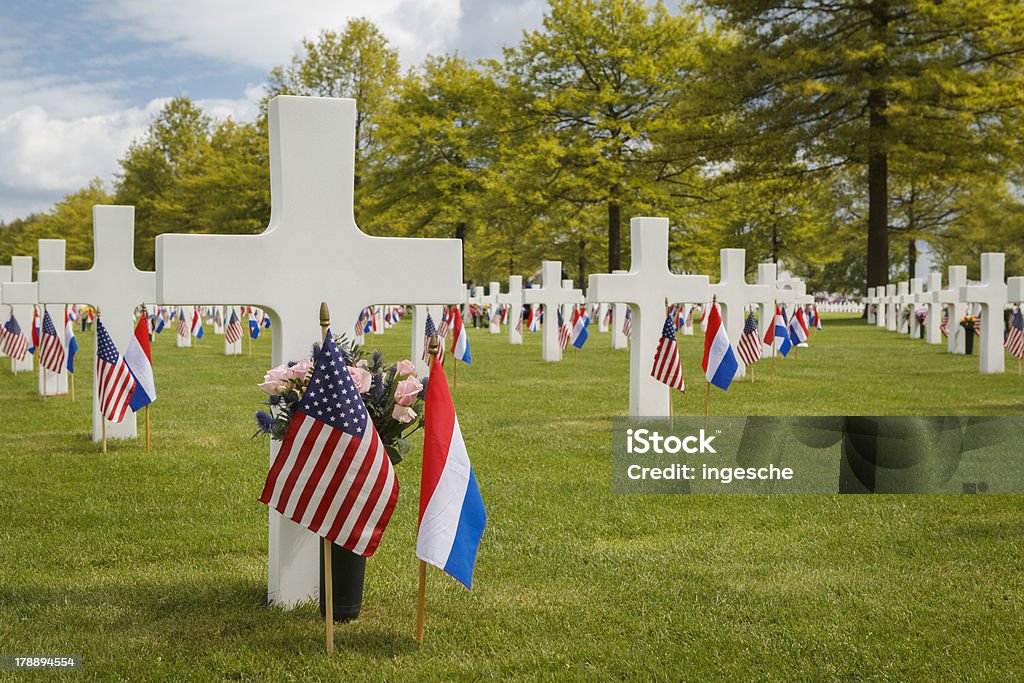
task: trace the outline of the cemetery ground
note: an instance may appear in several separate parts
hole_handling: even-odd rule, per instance
[[[460,366],[453,398],[489,515],[471,593],[437,570],[428,573],[427,636],[421,649],[415,643],[416,559],[414,554],[419,476],[419,440],[397,470],[402,489],[394,517],[368,570],[362,615],[356,622],[337,626],[335,656],[324,654],[323,623],[313,604],[289,611],[265,607],[267,509],[257,501],[267,470],[268,443],[250,437],[260,394],[256,387],[269,363],[269,338],[256,341],[254,356],[224,357],[222,338],[208,335],[197,348],[176,349],[172,330],[156,338],[153,355],[159,396],[152,413],[154,452],[146,455],[143,442],[113,442],[104,456],[89,439],[92,334],[79,334],[77,401],[37,396],[35,376],[0,371],[0,653],[83,655],[85,680],[439,680],[515,677],[689,679],[745,679],[1010,680],[1024,671],[1024,503],[1015,496],[628,496],[610,494],[610,416],[628,412],[628,352],[611,350],[607,334],[594,333],[578,358],[543,364],[538,333],[516,348],[502,335],[470,329],[474,367]],[[1024,382],[1010,363],[1006,375],[979,376],[976,357],[950,357],[939,347],[867,326],[855,316],[830,316],[798,358],[778,361],[775,386],[768,385],[769,361],[757,363],[754,383],[739,380],[728,393],[712,389],[713,414],[873,415],[1022,414]],[[678,339],[690,393],[674,398],[675,414],[700,414],[704,397],[699,334]],[[410,326],[405,322],[383,335],[367,335],[367,348],[381,347],[393,361],[408,356]]]

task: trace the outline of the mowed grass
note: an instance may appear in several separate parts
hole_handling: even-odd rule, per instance
[[[607,334],[594,334],[584,351],[555,365],[541,362],[539,334],[514,348],[501,336],[470,329],[474,366],[459,365],[454,400],[489,514],[472,593],[436,570],[429,575],[426,643],[414,643],[417,572],[414,551],[420,465],[418,439],[410,457],[398,467],[402,490],[391,524],[369,565],[363,613],[356,622],[338,626],[336,655],[324,654],[322,622],[313,604],[287,611],[265,606],[267,509],[257,501],[267,469],[268,442],[250,438],[260,395],[255,387],[269,363],[269,339],[258,340],[252,357],[223,357],[221,338],[209,335],[198,349],[176,349],[171,332],[158,337],[154,352],[159,398],[152,411],[154,452],[146,455],[142,442],[113,442],[104,456],[89,439],[92,335],[80,335],[78,401],[37,396],[34,375],[0,375],[0,653],[83,654],[85,680],[415,680],[624,678],[648,680],[1014,680],[1024,671],[1024,503],[1014,496],[625,496],[610,494],[610,417],[628,412],[628,352],[611,350]],[[712,394],[712,411],[721,414],[1022,414],[1024,377],[978,375],[976,357],[966,358],[870,327],[852,317],[832,317],[799,356],[777,363],[775,385],[768,384],[768,361],[757,364],[755,379]],[[690,393],[673,401],[677,415],[703,412],[700,336],[680,338]],[[408,356],[410,328],[407,323],[366,341],[394,358]]]

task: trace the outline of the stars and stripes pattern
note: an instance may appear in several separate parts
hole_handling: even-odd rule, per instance
[[[295,411],[278,454],[271,467],[260,500],[291,520],[359,555],[369,557],[374,553],[394,509],[399,489],[392,464],[347,368],[341,351],[329,330],[307,388]]]
[[[438,328],[438,336],[443,340],[447,338],[448,333],[451,323],[451,308],[447,308],[443,311],[440,324]]]
[[[425,362],[429,360],[429,355],[430,341],[432,337],[438,334],[435,324],[432,317],[428,311],[426,319],[425,328],[424,348],[422,358]],[[437,362],[443,363],[445,347],[442,340],[439,339],[437,354]]]
[[[123,358],[119,353],[101,320],[97,320],[96,337],[96,362],[95,375],[97,383],[97,394],[101,413],[107,420],[117,423],[122,421],[127,410],[135,389],[135,381]]]
[[[749,312],[744,325],[742,333],[737,345],[737,349],[740,357],[745,366],[749,366],[761,359],[762,353],[762,344],[758,334],[757,322],[753,312]]]
[[[1024,315],[1022,315],[1021,309],[1018,305],[1014,310],[1011,316],[1009,329],[1004,342],[1004,346],[1012,355],[1018,359],[1024,358]]]
[[[185,319],[183,311],[179,310],[176,331],[177,336],[184,337],[191,337],[191,329],[189,323]]]
[[[13,313],[5,325],[2,332],[2,347],[3,351],[6,355],[19,362],[24,361],[28,351],[28,340],[23,334],[20,326]]]
[[[62,341],[58,335],[57,330],[48,311],[44,311],[41,330],[40,349],[39,361],[42,366],[51,372],[59,374],[64,371],[66,358],[66,354]]]
[[[560,349],[564,351],[567,347],[569,343],[571,335],[571,328],[565,320],[559,307],[557,317],[559,328],[559,337],[558,335]]]
[[[627,307],[625,312],[623,325],[622,330],[623,335],[627,338],[631,338],[632,328],[632,320],[631,309]]]
[[[243,330],[237,313],[233,307],[228,323],[225,328],[225,339],[228,343],[233,344],[239,342],[243,335]]]
[[[672,316],[668,315],[665,321],[654,359],[651,375],[657,380],[673,388],[685,393],[684,381],[675,334],[675,328]]]

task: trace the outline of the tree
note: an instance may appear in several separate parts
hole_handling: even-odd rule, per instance
[[[355,185],[358,194],[362,180],[380,147],[380,140],[377,133],[378,120],[387,107],[400,76],[398,54],[378,28],[366,18],[350,19],[342,33],[326,30],[322,31],[316,40],[304,39],[301,52],[293,56],[289,65],[275,67],[268,75],[268,94],[264,104],[276,95],[304,95],[354,98],[356,103]]]
[[[1024,6],[1014,0],[967,0],[955,3],[937,3],[931,0],[702,0],[736,36],[738,48],[718,64],[721,102],[743,111],[733,132],[736,143],[746,142],[745,166],[766,174],[807,173],[844,166],[863,168],[867,216],[867,286],[886,285],[889,274],[889,185],[893,164],[910,157],[919,172],[929,169],[971,174],[987,172],[1012,155],[1019,136],[1024,74]]]
[[[543,29],[527,33],[518,47],[506,50],[499,74],[515,108],[534,135],[528,146],[519,149],[521,165],[552,204],[563,202],[579,209],[603,204],[606,210],[608,269],[620,268],[622,211],[625,206],[659,204],[662,197],[657,164],[652,163],[651,152],[657,138],[682,122],[666,114],[674,102],[684,96],[686,87],[700,63],[702,33],[699,18],[685,8],[670,14],[661,2],[651,5],[641,0],[551,0],[551,9],[543,21]]]

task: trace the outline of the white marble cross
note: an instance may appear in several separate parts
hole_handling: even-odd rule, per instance
[[[191,329],[193,313],[193,306],[179,306],[178,311],[180,316],[179,320],[184,320],[186,324],[185,334],[178,334],[178,320],[175,321],[175,328],[176,346],[179,348],[190,348],[192,345],[192,338]]]
[[[884,329],[888,327],[888,285],[876,287],[877,308],[876,315],[876,327]]]
[[[953,265],[948,268],[948,288],[935,292],[933,300],[942,304],[948,317],[947,346],[948,353],[955,354],[965,354],[965,337],[963,328],[959,324],[960,318],[963,314],[965,304],[961,297],[962,289],[967,282],[967,267],[962,265]]]
[[[509,278],[509,290],[507,294],[497,293],[497,304],[509,306],[508,331],[508,340],[510,344],[522,345],[522,330],[519,322],[523,307],[523,297],[522,276],[512,274]]]
[[[921,339],[921,324],[916,315],[917,309],[917,305],[923,293],[924,282],[923,278],[915,278],[910,279],[910,286],[909,294],[905,296],[903,300],[905,304],[909,306],[910,315],[909,320],[909,336],[913,339]]]
[[[738,348],[744,325],[745,309],[748,304],[766,304],[771,293],[766,285],[754,285],[746,283],[745,256],[745,249],[720,249],[720,283],[710,285],[710,293],[715,296],[722,309],[724,323],[730,342],[733,347],[736,358],[740,358]],[[740,362],[735,376],[744,377],[746,365]]]
[[[38,244],[38,270],[65,270],[66,241],[62,239],[39,239]],[[62,365],[59,373],[55,373],[39,365],[39,373],[38,388],[40,395],[62,395],[68,393],[68,380],[66,362]],[[64,305],[49,311],[51,318],[62,346],[64,346]],[[38,300],[38,288],[36,283],[36,296]]]
[[[867,324],[872,325],[876,323],[877,303],[878,303],[877,288],[875,287],[869,287],[867,290],[867,296],[864,298],[867,305]]]
[[[885,298],[886,307],[885,326],[888,331],[896,332],[898,328],[898,297],[896,284],[887,284]]]
[[[413,307],[411,341],[411,359],[416,366],[417,374],[420,378],[429,376],[429,370],[427,362],[423,357],[426,343],[426,324],[427,314],[431,316],[436,328],[440,323],[440,317],[443,307],[437,306],[417,305]]]
[[[562,289],[575,292],[575,299],[562,304],[562,309],[563,317],[571,327],[573,323],[573,309],[577,306],[585,303],[585,298],[582,290],[573,289],[573,279],[562,279]]]
[[[607,318],[609,308],[609,304],[602,302],[597,305],[596,313],[598,332],[601,333],[607,333],[609,330],[609,324]]]
[[[44,303],[84,302],[99,308],[102,320],[119,352],[123,353],[133,334],[133,311],[137,305],[156,300],[155,273],[136,270],[134,259],[134,206],[93,206],[94,236],[94,258],[92,268],[86,271],[39,270],[39,300]],[[137,437],[135,414],[128,411],[121,423],[107,423],[107,438],[128,439]],[[97,395],[97,384],[93,382],[93,441],[100,441],[102,433],[102,426]]]
[[[268,116],[272,210],[268,229],[259,235],[160,235],[156,240],[157,298],[159,303],[244,302],[263,306],[272,319],[272,363],[276,365],[308,356],[312,344],[321,338],[318,314],[320,301],[329,303],[334,333],[349,333],[358,313],[368,305],[382,303],[440,304],[460,300],[462,276],[462,248],[459,240],[387,238],[367,235],[356,226],[353,213],[354,161],[356,105],[355,100],[280,96],[269,101]],[[269,598],[272,603],[292,606],[319,594],[318,536],[271,510],[269,534]]]
[[[31,347],[33,317],[35,305],[38,301],[36,288],[36,284],[32,280],[32,256],[12,256],[11,261],[11,276],[10,281],[2,285],[4,301],[11,306],[12,312],[20,327],[23,335],[29,342]],[[26,371],[31,372],[34,368],[32,354],[27,354],[21,362],[12,358],[11,363],[12,372],[16,373]]]
[[[561,261],[542,261],[542,286],[536,286],[523,290],[523,299],[525,304],[544,304],[542,354],[543,361],[557,362],[561,360],[562,354],[558,338],[558,312],[563,305],[578,303],[582,297],[580,290],[563,288],[561,278]]]
[[[500,321],[499,317],[495,323],[495,314],[499,308],[500,283],[491,281],[489,285],[487,294],[483,299],[483,305],[488,306],[487,317],[488,328],[491,334],[500,334],[501,330]]]
[[[3,285],[11,281],[11,272],[12,270],[10,265],[0,265],[0,326],[5,325],[10,316],[10,306],[3,303],[3,292],[2,294]],[[6,357],[6,355],[0,347],[0,357]]]
[[[982,374],[1004,373],[1004,353],[1003,349],[1004,311],[1007,301],[1008,290],[1004,279],[1005,253],[982,253],[981,258],[981,283],[964,286],[961,291],[961,297],[964,301],[980,304],[982,308],[979,369]]]
[[[896,308],[897,310],[897,334],[909,333],[910,329],[910,323],[908,318],[906,331],[904,330],[902,318],[904,310],[904,305],[909,301],[909,282],[904,281],[897,284]]]
[[[624,333],[623,329],[627,307],[624,303],[612,303],[612,310],[611,335],[611,344],[613,349],[624,349],[628,348],[629,340]],[[629,271],[623,270],[614,270],[612,274],[619,275],[625,274]],[[589,299],[589,290],[588,292],[588,301]]]
[[[1007,279],[1007,299],[1008,303],[1020,305],[1024,300],[1024,277],[1011,277]],[[0,273],[0,279],[2,279],[2,273]]]
[[[774,346],[763,342],[770,326],[774,326],[775,309],[778,285],[777,278],[777,263],[763,263],[758,265],[757,283],[766,287],[767,291],[766,298],[759,306],[759,327],[758,331],[759,337],[762,341],[762,358],[770,358],[775,352]]]
[[[942,289],[942,277],[940,272],[929,273],[927,284],[927,291],[921,293],[916,301],[925,305],[928,311],[925,323],[925,336],[926,344],[940,344],[942,340],[940,327],[942,314],[942,306],[935,298],[934,294]]]
[[[658,417],[668,416],[670,403],[669,387],[651,376],[651,370],[666,314],[666,304],[707,301],[709,297],[709,277],[701,275],[680,275],[672,273],[668,266],[668,248],[669,222],[667,218],[642,217],[631,219],[631,268],[627,274],[594,274],[590,276],[588,294],[592,301],[624,302],[632,306],[632,341],[630,351],[630,389],[629,416]]]

